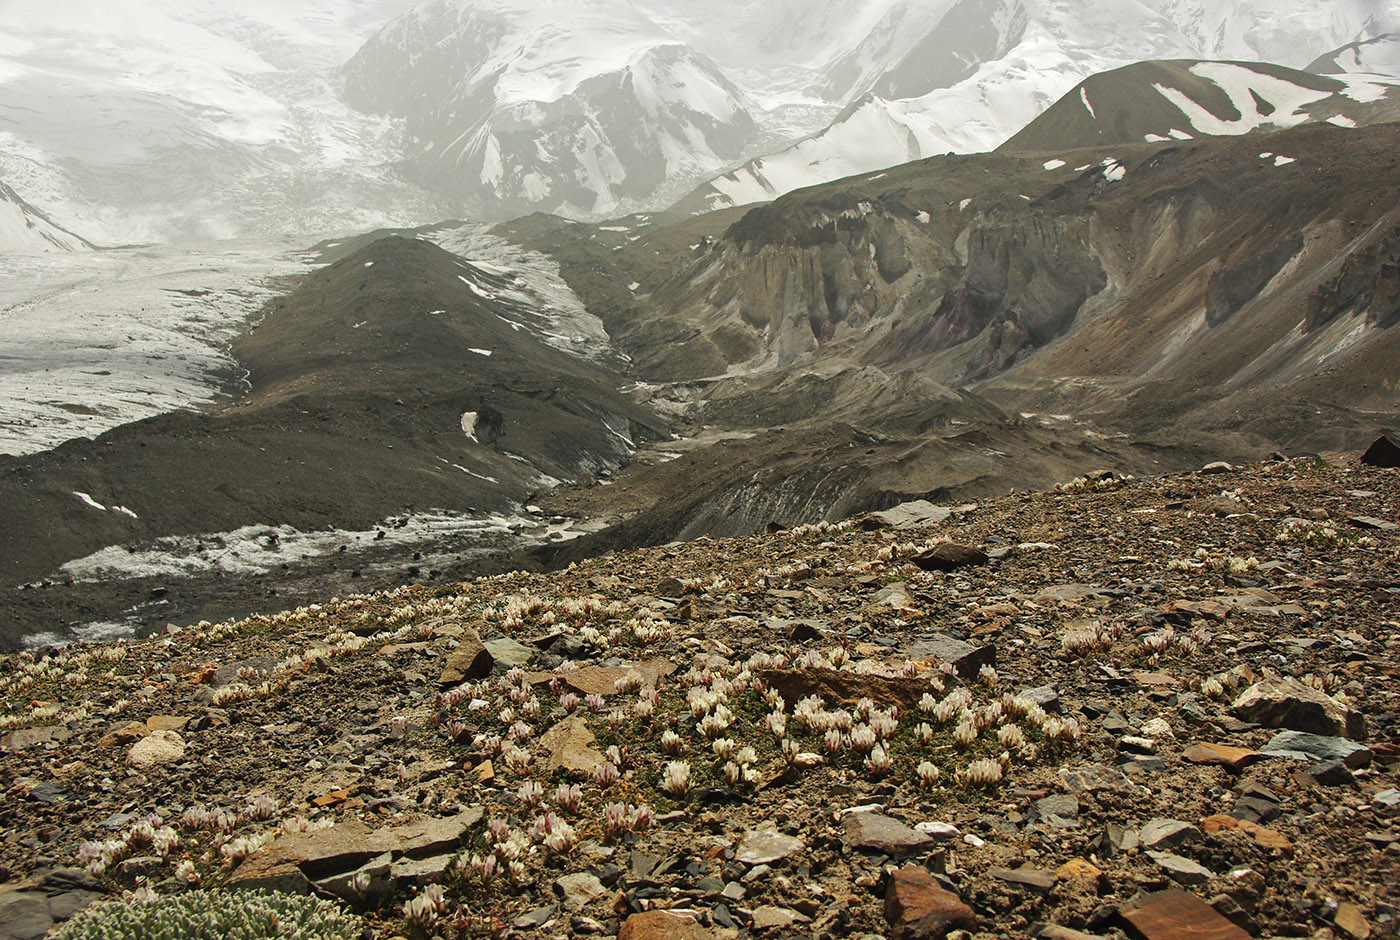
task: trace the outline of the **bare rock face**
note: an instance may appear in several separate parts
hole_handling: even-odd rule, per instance
[[[1365,721],[1362,715],[1343,706],[1333,698],[1291,677],[1264,679],[1247,689],[1238,697],[1230,710],[1243,720],[1263,725],[1328,736],[1343,736],[1358,740],[1366,739]]]
[[[181,760],[185,752],[185,744],[182,737],[175,731],[163,730],[152,732],[134,744],[128,754],[128,762],[138,770],[148,770]]]
[[[892,872],[886,894],[884,914],[896,940],[931,940],[943,937],[953,929],[975,927],[976,917],[972,910],[955,895],[936,884],[927,870],[918,865],[909,865]]]

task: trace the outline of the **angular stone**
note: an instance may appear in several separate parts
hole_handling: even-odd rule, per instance
[[[1400,528],[1396,523],[1373,516],[1358,515],[1349,517],[1348,522],[1355,527],[1375,531],[1393,532]]]
[[[386,852],[371,859],[353,871],[327,876],[316,881],[315,886],[320,891],[334,895],[356,909],[361,911],[376,907],[387,899],[393,888],[392,867],[392,855]]]
[[[1148,850],[1169,850],[1185,844],[1196,842],[1201,839],[1202,833],[1196,826],[1182,821],[1160,818],[1156,818],[1151,820],[1141,828],[1138,838],[1139,845]]]
[[[1262,847],[1278,851],[1287,856],[1291,856],[1295,850],[1293,844],[1277,830],[1247,821],[1240,821],[1240,830],[1250,835]]]
[[[896,705],[906,712],[916,709],[922,696],[933,690],[926,679],[864,675],[828,669],[787,669],[783,670],[765,670],[759,674],[759,678],[782,696],[787,708],[791,709],[797,701],[810,695],[820,696],[829,706],[847,706],[856,704],[862,697],[868,697],[876,705],[882,707]]]
[[[964,568],[985,565],[989,560],[986,552],[978,547],[948,542],[944,542],[909,559],[922,570],[949,572]]]
[[[956,895],[938,885],[927,870],[918,865],[908,865],[892,872],[885,896],[884,915],[896,940],[931,940],[943,937],[954,928],[975,928],[977,920],[972,910]]]
[[[1400,446],[1395,443],[1387,436],[1382,433],[1367,449],[1360,458],[1360,462],[1365,465],[1384,468],[1395,468],[1400,467]]]
[[[938,633],[920,639],[908,648],[907,655],[913,659],[929,659],[952,664],[958,676],[965,678],[975,678],[983,665],[996,665],[996,650],[994,646],[986,645],[978,647],[950,635]]]
[[[47,901],[42,893],[10,891],[0,894],[0,937],[4,940],[39,940],[55,925]]]
[[[190,720],[190,717],[167,715],[156,715],[146,719],[145,726],[150,731],[183,731]]]
[[[1040,824],[1056,829],[1063,829],[1077,825],[1079,809],[1078,799],[1071,794],[1051,794],[1032,802],[1027,813],[1027,823],[1031,825]]]
[[[1022,691],[1018,693],[1019,697],[1024,698],[1039,705],[1047,712],[1058,712],[1060,707],[1058,691],[1053,684],[1047,684]]]
[[[1357,905],[1349,902],[1344,902],[1339,905],[1333,918],[1334,925],[1346,935],[1354,940],[1367,940],[1371,934],[1371,927],[1367,919]]]
[[[1249,749],[1229,745],[1206,742],[1199,742],[1189,747],[1183,755],[1185,760],[1192,763],[1221,766],[1233,773],[1239,773],[1242,769],[1262,758],[1259,753]]]
[[[1096,879],[1103,875],[1102,870],[1088,860],[1080,858],[1074,858],[1064,863],[1054,872],[1057,878],[1065,880],[1071,880],[1083,878]]]
[[[492,655],[474,629],[467,627],[462,630],[457,647],[450,652],[438,681],[441,686],[457,685],[465,681],[484,678],[491,673],[494,663]]]
[[[174,731],[165,730],[152,732],[132,746],[128,754],[128,763],[139,770],[148,770],[181,760],[185,752],[185,743],[179,734]]]
[[[789,927],[794,924],[807,922],[808,918],[795,911],[771,905],[763,905],[753,910],[753,929],[758,930]]]
[[[993,866],[987,870],[988,876],[1009,884],[1021,885],[1042,892],[1047,892],[1053,888],[1056,881],[1056,875],[1048,871],[1026,867],[1015,869],[1009,869]]]
[[[1357,769],[1370,765],[1372,753],[1369,748],[1345,737],[1337,737],[1294,731],[1287,731],[1274,735],[1260,751],[1261,755],[1271,758],[1316,761],[1338,760],[1350,768]]]
[[[1203,884],[1214,878],[1214,873],[1192,860],[1170,852],[1160,851],[1148,851],[1148,856],[1168,873],[1174,880],[1187,885]]]
[[[603,754],[591,746],[595,739],[584,718],[577,713],[564,719],[545,732],[540,739],[540,744],[548,753],[545,765],[545,773],[551,773],[561,768],[568,770],[589,773],[605,759]]]
[[[926,834],[911,828],[897,820],[875,812],[855,812],[844,816],[842,823],[846,842],[854,848],[875,851],[892,856],[913,855],[928,851],[936,844],[936,840]]]
[[[481,823],[484,817],[484,810],[479,807],[472,807],[451,817],[431,818],[388,829],[389,837],[398,841],[398,851],[413,857],[423,857],[442,854],[457,848],[468,831]]]
[[[618,934],[618,940],[712,940],[714,935],[693,918],[665,910],[654,910],[631,915],[622,924]]]
[[[1357,740],[1365,740],[1365,720],[1359,713],[1344,707],[1333,698],[1291,677],[1280,677],[1262,680],[1244,691],[1231,706],[1232,713],[1240,719],[1268,727],[1283,728],[1320,735],[1343,736]]]
[[[1249,934],[1216,911],[1207,903],[1194,895],[1175,889],[1171,889],[1141,896],[1119,910],[1123,917],[1147,940],[1250,940]]]
[[[507,669],[515,667],[523,667],[528,664],[533,657],[535,652],[532,648],[511,638],[503,637],[485,641],[484,646],[490,654],[496,667],[503,667]]]
[[[1066,787],[1072,793],[1077,793],[1104,790],[1134,791],[1138,788],[1123,771],[1100,764],[1087,764],[1074,768],[1061,768],[1058,773]]]
[[[1334,787],[1347,785],[1353,783],[1355,779],[1351,769],[1341,760],[1330,760],[1310,767],[1308,773],[1319,785],[1327,787]]]
[[[805,848],[805,844],[801,839],[770,830],[752,830],[746,832],[741,836],[735,851],[735,860],[745,865],[769,864],[783,859]]]
[[[677,668],[676,664],[667,659],[656,658],[625,666],[585,666],[577,669],[559,672],[531,673],[527,679],[532,686],[558,677],[566,685],[581,695],[596,694],[606,696],[616,694],[616,681],[634,672],[640,675],[643,684],[655,687],[660,679],[675,672]]]
[[[871,513],[861,521],[861,527],[870,530],[886,527],[901,528],[926,527],[940,524],[948,519],[953,513],[952,509],[935,505],[926,500],[915,500],[902,503],[887,510]]]
[[[596,876],[586,872],[579,872],[562,876],[555,881],[554,888],[566,907],[572,911],[578,911],[609,893],[607,889]]]
[[[538,907],[512,920],[512,926],[521,930],[530,930],[539,928],[550,922],[554,917],[558,909],[558,905],[552,904]]]

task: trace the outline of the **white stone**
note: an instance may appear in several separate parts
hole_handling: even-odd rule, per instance
[[[183,758],[185,751],[185,743],[180,735],[175,731],[164,730],[152,732],[131,746],[128,756],[128,762],[137,769],[145,770],[175,762]]]

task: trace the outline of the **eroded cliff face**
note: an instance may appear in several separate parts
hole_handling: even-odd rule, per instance
[[[1251,139],[1015,156],[941,157],[801,192],[748,212],[693,263],[641,298],[629,343],[643,346],[653,326],[686,324],[664,351],[644,349],[642,365],[672,379],[826,369],[835,363],[917,375],[936,384],[973,387],[1009,409],[1069,407],[1120,415],[1134,396],[1150,396],[1150,424],[1164,427],[1201,408],[1205,400],[1245,395],[1255,407],[1266,399],[1349,394],[1371,374],[1370,356],[1393,348],[1400,303],[1399,128],[1387,125],[1357,130],[1310,126]],[[1383,407],[1396,407],[1393,382],[1370,399]]]

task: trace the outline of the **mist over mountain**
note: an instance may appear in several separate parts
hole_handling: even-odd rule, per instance
[[[100,245],[338,232],[426,223],[452,215],[496,222],[535,210],[592,220],[634,211],[660,211],[682,198],[689,211],[765,200],[793,189],[938,153],[993,150],[1088,76],[1145,59],[1233,59],[1324,71],[1395,71],[1388,35],[1399,29],[1396,3],[1371,0],[1312,0],[1287,6],[1244,0],[1057,3],[1044,0],[831,0],[819,3],[685,4],[669,0],[322,0],[289,8],[258,0],[167,5],[152,2],[47,4],[16,0],[6,7],[6,37],[0,41],[0,180],[54,223]]]

